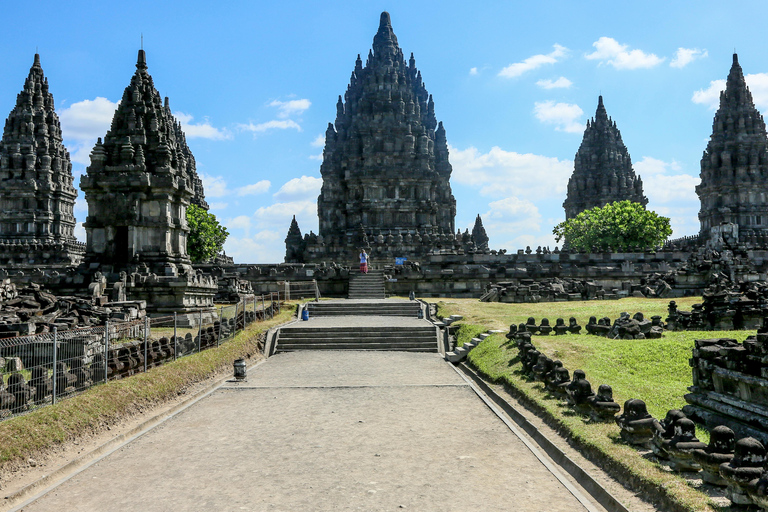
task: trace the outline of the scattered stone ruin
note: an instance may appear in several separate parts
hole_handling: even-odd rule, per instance
[[[99,296],[93,299],[68,296],[58,297],[44,290],[34,282],[20,290],[6,278],[0,290],[0,338],[4,338],[51,332],[54,327],[61,331],[68,329],[103,325],[107,321],[117,322],[139,320],[146,316],[146,303],[142,301],[128,301],[110,302],[106,296]]]
[[[619,293],[606,293],[603,287],[593,282],[568,279],[551,278],[538,280],[528,279],[522,279],[510,282],[501,282],[490,285],[490,289],[480,297],[480,302],[527,303],[575,301],[598,299],[619,299]]]
[[[692,369],[693,383],[685,397],[688,404],[683,410],[691,417],[711,427],[721,424],[725,424],[739,434],[752,436],[764,443],[768,442],[768,396],[765,391],[768,387],[768,357],[768,334],[763,328],[755,335],[747,337],[743,343],[731,338],[696,339],[690,363]]]
[[[596,207],[602,207],[613,202],[627,200],[645,205],[649,202],[643,194],[642,179],[634,174],[630,156],[615,122],[608,116],[603,103],[603,97],[599,96],[598,104],[595,116],[587,124],[581,145],[574,158],[574,171],[568,183],[567,197],[563,205],[567,219],[575,218],[582,211]]]
[[[704,291],[702,303],[693,305],[691,311],[680,311],[675,301],[669,301],[667,323],[669,330],[713,330],[717,331],[726,330],[754,330],[760,328],[763,324],[764,319],[768,314],[768,282],[742,283],[730,286],[713,286]]]

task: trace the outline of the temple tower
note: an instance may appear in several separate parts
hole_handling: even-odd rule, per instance
[[[573,173],[568,184],[567,198],[563,204],[567,220],[575,217],[582,211],[595,207],[602,207],[609,203],[625,200],[636,202],[645,206],[649,200],[643,195],[642,179],[635,175],[629,154],[615,122],[608,115],[600,95],[595,117],[587,123],[582,142],[575,156]]]
[[[755,107],[736,54],[734,53],[732,66],[728,76],[725,90],[721,92],[719,108],[714,118],[712,134],[701,160],[701,184],[695,188],[701,202],[699,217],[701,224],[700,233],[705,239],[709,237],[711,228],[715,228],[725,223],[735,224],[740,234],[751,231],[764,232],[768,227],[768,141],[764,119]]]
[[[91,164],[80,181],[88,204],[88,216],[84,224],[87,236],[86,261],[120,268],[130,264],[143,263],[152,270],[169,274],[178,266],[190,268],[186,245],[187,236],[186,209],[195,196],[194,160],[187,146],[180,126],[170,112],[167,100],[164,104],[147,70],[145,51],[139,50],[136,70],[114,115],[110,129],[103,140],[99,139],[91,154]]]
[[[449,182],[452,168],[449,162],[445,130],[436,120],[433,100],[425,87],[412,54],[407,62],[394,34],[388,12],[381,13],[380,25],[364,66],[359,54],[343,101],[339,96],[335,125],[328,124],[321,172],[323,183],[318,203],[320,237],[350,240],[358,234],[361,224],[370,237],[381,232],[399,235],[422,233],[454,233],[455,203]]]
[[[74,186],[69,153],[63,144],[60,123],[54,107],[54,101],[40,63],[39,55],[35,54],[34,61],[15,106],[8,116],[0,145],[0,260],[1,265],[30,264],[77,264],[84,253],[82,244],[77,241],[74,234],[75,222],[73,210],[77,192]]]

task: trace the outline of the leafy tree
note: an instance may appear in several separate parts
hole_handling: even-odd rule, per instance
[[[645,209],[641,204],[626,200],[608,204],[602,208],[598,207],[583,211],[577,216],[555,226],[553,232],[558,242],[564,238],[570,248],[589,251],[593,248],[604,250],[611,248],[618,251],[640,248],[657,247],[671,235],[670,219]]]
[[[187,223],[190,230],[187,240],[187,251],[193,263],[198,263],[210,260],[222,251],[223,246],[229,233],[225,227],[219,224],[216,216],[191,203],[187,208],[186,213]]]

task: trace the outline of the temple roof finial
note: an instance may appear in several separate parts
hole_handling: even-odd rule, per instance
[[[36,52],[34,56],[34,59],[33,66],[36,66],[41,67],[40,57],[39,53]]]
[[[386,11],[385,11],[381,13],[380,20],[380,25],[379,29],[381,30],[382,28],[387,27],[391,28],[391,23],[390,14]]]
[[[147,68],[145,51],[141,48],[138,52],[138,56],[136,66],[138,70],[146,70]]]

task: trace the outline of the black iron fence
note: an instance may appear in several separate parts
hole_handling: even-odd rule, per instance
[[[191,354],[215,347],[229,340],[251,323],[271,319],[281,309],[281,294],[277,292],[259,296],[251,296],[235,304],[200,310],[190,314],[136,319],[131,321],[107,322],[104,326],[51,332],[42,334],[10,338],[0,340],[0,420],[54,403],[59,400],[79,393],[92,386],[106,381],[124,378]]]

